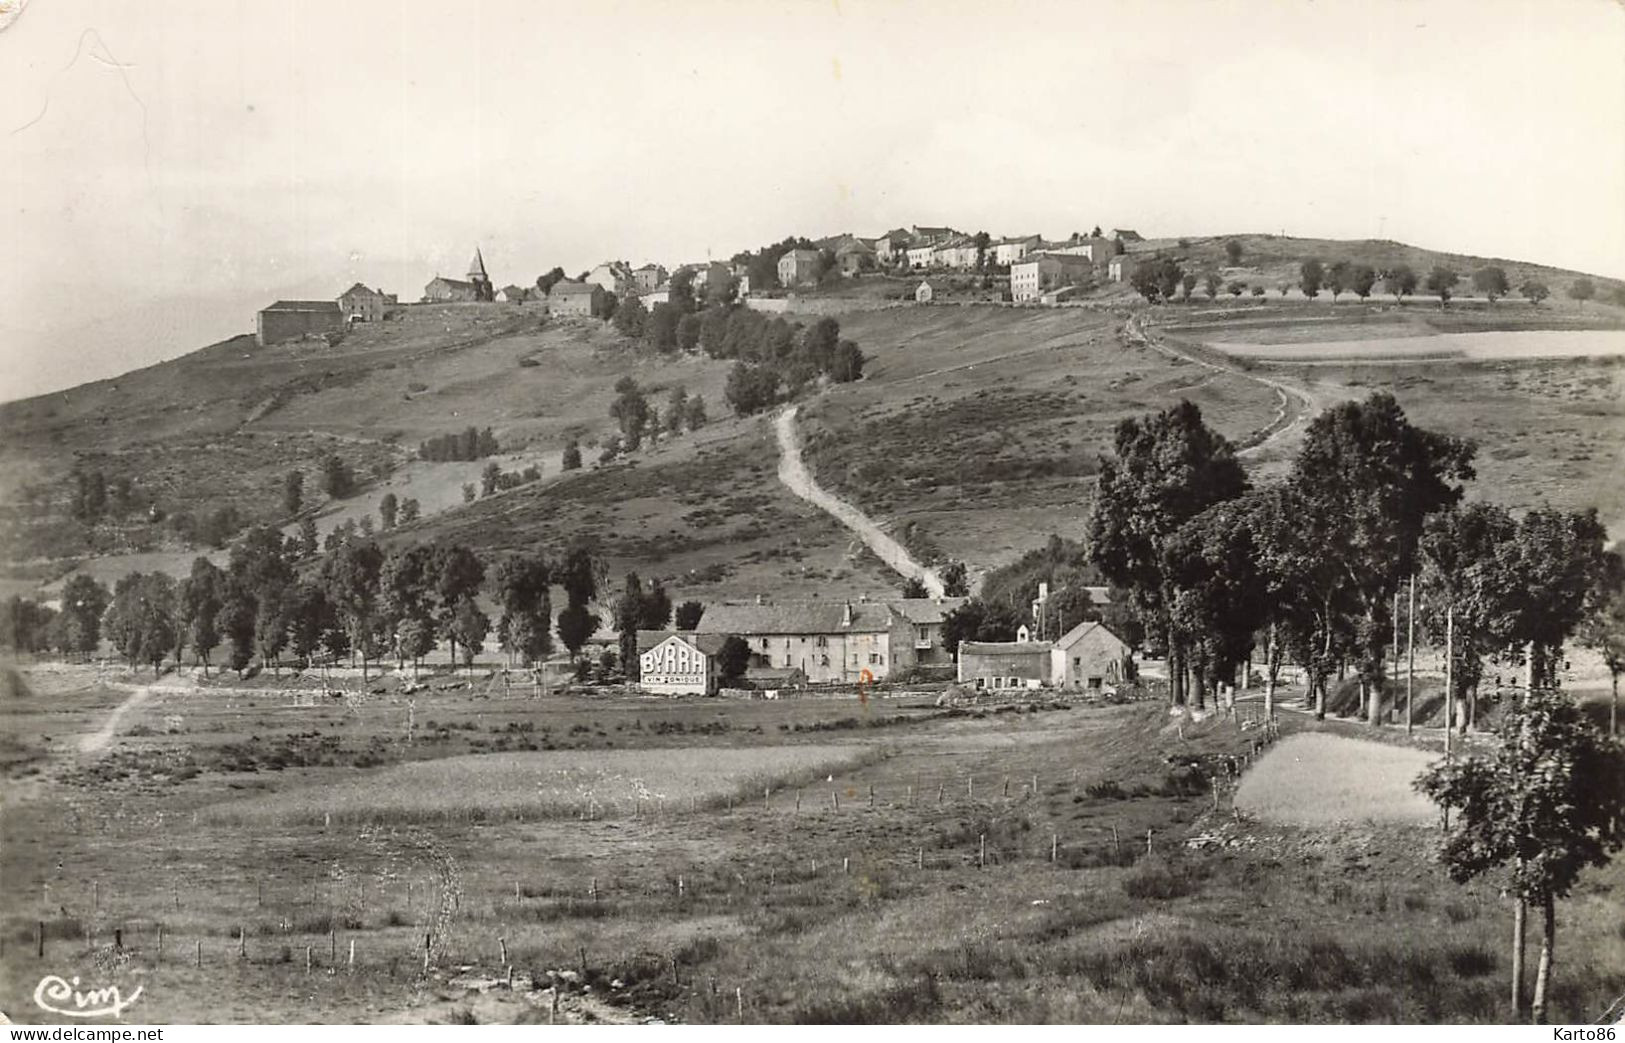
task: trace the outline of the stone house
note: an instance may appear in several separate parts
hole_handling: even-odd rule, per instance
[[[1030,235],[1003,239],[992,245],[993,262],[1001,266],[1009,266],[1023,259],[1031,252],[1037,250],[1042,241],[1039,235]]]
[[[1050,683],[1054,645],[1050,642],[1032,640],[1028,627],[1019,628],[1016,642],[961,642],[957,658],[957,681],[963,684],[973,684],[976,689],[1019,689],[1044,687]]]
[[[1094,264],[1088,257],[1072,254],[1059,254],[1046,252],[1029,256],[1011,266],[1010,287],[1013,301],[1018,302],[1038,300],[1046,292],[1065,285],[1075,285],[1093,276]]]
[[[619,261],[608,261],[597,266],[589,272],[585,281],[596,285],[607,292],[623,295],[635,284],[634,274],[628,265]]]
[[[314,335],[321,336],[344,331],[347,319],[338,301],[316,301],[280,300],[258,312],[256,322],[256,342],[262,347],[295,340]]]
[[[815,282],[817,278],[819,262],[819,255],[817,251],[803,248],[797,248],[786,251],[777,262],[779,282],[783,287],[788,288]]]
[[[1052,643],[1050,683],[1055,688],[1078,690],[1099,690],[1122,683],[1130,677],[1131,648],[1099,621],[1082,622]]]
[[[930,303],[933,299],[935,291],[929,281],[922,281],[916,289],[914,296],[917,303]]]
[[[669,277],[668,270],[659,264],[650,263],[633,270],[631,274],[631,285],[637,293],[649,293],[665,283]]]
[[[1138,262],[1132,255],[1124,254],[1114,255],[1108,262],[1107,268],[1109,280],[1117,282],[1126,282],[1131,280]]]
[[[394,295],[386,295],[382,291],[369,288],[358,282],[339,296],[337,302],[347,321],[356,322],[369,322],[382,321],[386,316],[390,307],[395,303]]]
[[[598,284],[591,282],[579,282],[565,279],[556,283],[551,287],[547,299],[548,309],[551,315],[589,317],[599,314],[606,291]]]

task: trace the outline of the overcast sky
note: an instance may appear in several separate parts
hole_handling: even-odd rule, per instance
[[[497,284],[527,283],[557,263],[573,274],[607,257],[675,263],[725,255],[784,237],[943,223],[1000,234],[1134,227],[1151,236],[1270,232],[1342,238],[1378,237],[1625,276],[1625,7],[1614,0],[1141,0],[1047,3],[709,0],[567,3],[34,0],[0,37],[0,163],[8,212],[0,258],[0,399],[61,387],[172,357],[253,326],[253,311],[278,296],[333,297],[356,279],[415,300],[433,274],[461,275],[477,243]]]

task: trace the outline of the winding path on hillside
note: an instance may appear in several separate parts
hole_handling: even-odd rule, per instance
[[[934,571],[919,564],[900,543],[891,537],[875,522],[854,506],[836,497],[818,485],[803,461],[799,433],[795,423],[798,407],[793,405],[784,409],[775,420],[780,453],[779,479],[791,492],[829,514],[854,533],[886,564],[905,578],[920,579],[931,597],[942,597],[945,593],[941,579]]]
[[[153,697],[155,686],[141,686],[133,689],[130,695],[114,709],[110,713],[98,730],[81,738],[79,745],[79,752],[89,754],[98,753],[109,747],[118,732],[118,726],[123,718]]]
[[[1125,323],[1123,334],[1128,343],[1147,347],[1166,355],[1218,372],[1242,377],[1272,389],[1278,396],[1277,412],[1271,422],[1251,436],[1237,455],[1243,459],[1257,455],[1291,431],[1309,420],[1320,408],[1319,402],[1307,388],[1256,374],[1238,365],[1222,364],[1182,350],[1176,346],[1154,337],[1143,328],[1139,316],[1133,316]]]

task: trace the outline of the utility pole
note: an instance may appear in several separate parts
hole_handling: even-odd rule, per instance
[[[1413,690],[1415,659],[1414,641],[1415,637],[1415,616],[1416,604],[1415,575],[1413,571],[1409,585],[1409,598],[1407,652],[1408,659],[1406,685],[1406,731],[1408,736],[1413,735]]]

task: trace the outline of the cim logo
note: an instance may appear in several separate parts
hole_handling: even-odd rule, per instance
[[[137,1000],[143,991],[139,985],[129,997],[123,997],[117,985],[81,991],[79,987],[82,980],[76,976],[69,981],[55,975],[49,975],[41,980],[34,993],[34,999],[37,1006],[50,1013],[73,1018],[117,1017]]]

